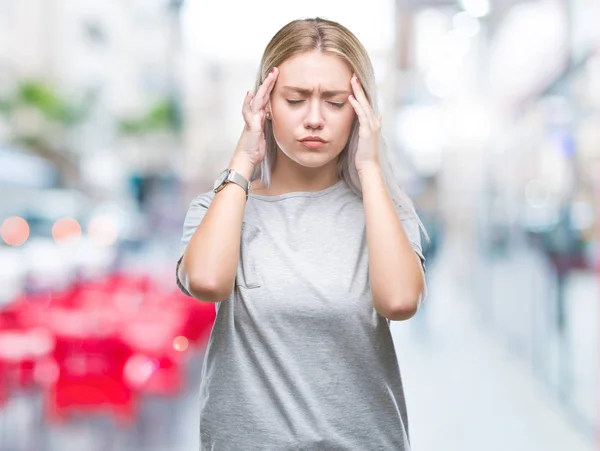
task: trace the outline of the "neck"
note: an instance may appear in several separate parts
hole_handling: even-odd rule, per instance
[[[304,167],[289,158],[282,152],[278,150],[275,166],[271,178],[271,186],[269,190],[272,194],[283,194],[291,192],[311,192],[324,190],[339,181],[337,173],[337,159],[333,160],[325,165],[317,168],[310,168]]]

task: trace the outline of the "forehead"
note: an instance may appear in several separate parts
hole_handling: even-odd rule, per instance
[[[291,85],[309,89],[320,87],[324,89],[341,89],[345,88],[349,85],[352,72],[348,65],[339,58],[333,55],[316,51],[312,51],[296,55],[284,61],[279,67],[279,75],[276,83],[281,86]]]

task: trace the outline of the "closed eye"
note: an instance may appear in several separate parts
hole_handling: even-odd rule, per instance
[[[298,99],[286,99],[287,102],[292,105],[297,105],[303,102],[304,102],[304,100]],[[329,104],[337,108],[342,108],[345,104],[345,102],[334,102],[328,101]]]

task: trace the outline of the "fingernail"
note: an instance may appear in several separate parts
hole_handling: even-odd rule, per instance
[[[270,72],[271,73],[275,73],[276,68],[274,67],[273,67]]]

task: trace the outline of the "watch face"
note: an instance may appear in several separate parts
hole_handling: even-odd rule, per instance
[[[213,189],[216,190],[223,185],[223,184],[227,178],[229,172],[228,170],[224,170],[218,177],[216,181],[215,182]]]

